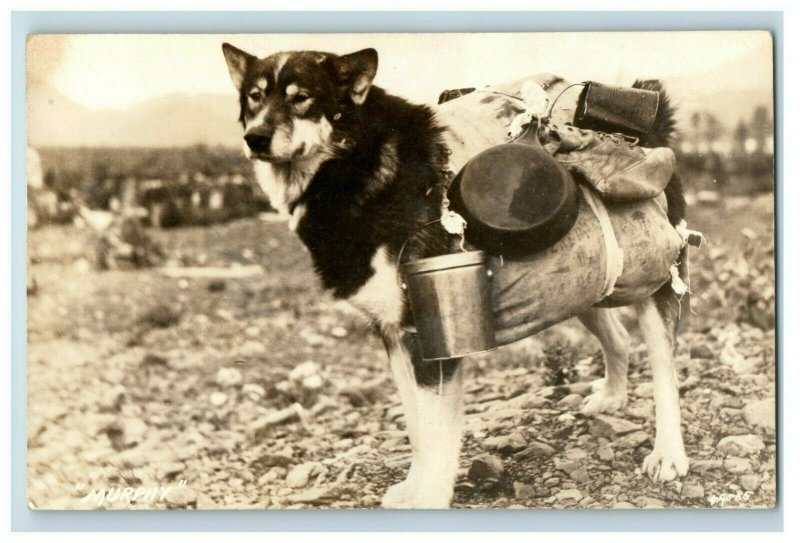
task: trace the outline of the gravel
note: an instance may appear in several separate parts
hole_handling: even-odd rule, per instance
[[[266,273],[245,280],[227,279],[224,291],[210,295],[203,282],[166,279],[155,271],[75,274],[65,246],[91,242],[86,233],[71,227],[33,230],[29,244],[39,291],[29,302],[29,454],[27,463],[31,507],[90,508],[63,492],[81,483],[86,488],[187,483],[168,504],[134,504],[123,508],[376,508],[386,488],[404,478],[411,458],[402,410],[389,375],[384,348],[358,314],[321,294],[299,243],[279,224],[245,220],[215,227],[156,232],[168,250],[190,262],[202,253],[208,266],[230,266],[232,256],[249,247]],[[602,370],[595,340],[573,321],[558,325],[527,341],[468,359],[464,365],[466,429],[454,507],[476,508],[521,506],[599,508],[710,507],[710,498],[738,491],[752,492],[746,507],[770,507],[775,504],[774,332],[759,328],[736,310],[752,296],[770,295],[756,290],[758,274],[770,274],[770,216],[759,223],[767,234],[738,269],[739,239],[725,238],[710,251],[693,251],[693,314],[678,341],[677,352],[684,434],[692,469],[679,483],[656,484],[641,473],[641,462],[655,443],[651,375],[646,353],[634,341],[630,364],[630,404],[617,413],[591,417],[579,413],[581,402]],[[559,387],[544,386],[543,348],[567,341],[581,362],[571,382]],[[36,257],[48,243],[59,257],[39,262]],[[712,507],[740,507],[720,502]]]

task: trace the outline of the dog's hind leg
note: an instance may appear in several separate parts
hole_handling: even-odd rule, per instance
[[[678,384],[674,356],[677,328],[680,315],[680,303],[670,285],[666,284],[652,296],[638,303],[637,310],[640,329],[647,347],[653,375],[653,394],[655,402],[656,420],[656,433],[653,452],[644,459],[643,471],[656,481],[669,481],[688,472],[689,463],[685,452],[682,434]]]
[[[630,339],[627,331],[620,321],[614,309],[605,308],[593,308],[579,316],[579,319],[590,332],[597,337],[601,345],[605,361],[605,376],[598,384],[597,391],[587,397],[584,401],[581,411],[585,414],[613,413],[621,409],[627,402],[627,377]]]
[[[452,499],[461,445],[463,418],[462,395],[462,369],[460,360],[426,362],[421,359],[415,334],[405,334],[401,349],[406,360],[393,356],[393,370],[399,386],[406,387],[413,382],[413,397],[406,389],[404,401],[409,427],[412,446],[412,462],[407,479],[401,483],[390,488],[382,501],[385,507],[406,507],[424,509],[448,508]]]

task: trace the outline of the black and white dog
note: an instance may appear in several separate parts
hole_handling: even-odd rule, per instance
[[[378,66],[378,53],[372,48],[341,56],[313,51],[283,52],[260,59],[225,43],[223,50],[234,85],[239,93],[246,155],[254,161],[255,170],[273,206],[291,216],[290,224],[311,252],[314,267],[325,288],[364,311],[374,321],[388,353],[391,369],[402,399],[413,456],[407,479],[387,489],[382,506],[408,508],[447,508],[451,502],[462,438],[461,363],[456,359],[440,365],[422,363],[413,338],[402,330],[410,321],[410,312],[398,279],[396,261],[401,245],[419,226],[439,217],[443,179],[442,130],[431,108],[410,103],[372,85]],[[679,398],[673,353],[680,306],[668,284],[635,304],[640,328],[648,349],[653,374],[656,411],[655,449],[644,461],[643,470],[656,480],[669,481],[689,471],[681,432]],[[588,414],[617,411],[626,404],[629,336],[611,309],[588,307],[578,318],[600,341],[605,357],[605,378],[599,390],[586,399],[582,410]],[[670,222],[677,224],[682,218],[685,205],[676,179],[667,189]],[[658,122],[662,141],[645,142],[645,146],[665,145],[673,125],[668,103],[663,99]],[[430,235],[417,256],[429,256],[446,250],[446,241]]]

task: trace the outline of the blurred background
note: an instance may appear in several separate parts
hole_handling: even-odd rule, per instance
[[[335,39],[317,36],[185,36],[43,35],[28,38],[28,130],[32,220],[70,222],[75,212],[74,199],[79,196],[91,209],[109,209],[113,204],[142,205],[152,226],[173,226],[212,222],[252,215],[270,208],[253,183],[252,170],[242,156],[236,97],[219,50],[225,40],[255,53],[266,54],[279,50],[321,49],[344,53],[370,46],[380,50],[380,68],[375,83],[414,101],[434,104],[441,90],[504,82],[546,70],[575,82],[590,79],[609,84],[629,85],[637,78],[662,78],[680,111],[677,147],[681,171],[692,197],[714,199],[719,191],[738,194],[771,191],[774,148],[771,43],[768,33],[683,32],[679,33],[553,34],[489,34],[478,39],[462,34],[448,35],[446,49],[435,35],[336,35]]]
[[[226,41],[254,53],[309,49],[346,53],[373,46],[381,55],[376,84],[413,101],[434,104],[442,90],[501,83],[545,71],[573,80],[629,86],[636,78],[662,78],[680,113],[675,151],[689,206],[689,227],[704,232],[705,244],[691,253],[692,307],[677,349],[684,432],[693,471],[684,480],[657,486],[642,476],[638,466],[653,446],[652,379],[642,346],[632,354],[628,408],[601,424],[578,413],[581,401],[604,369],[597,342],[573,322],[562,323],[530,339],[469,360],[466,369],[467,430],[454,503],[460,507],[771,507],[775,501],[774,139],[772,41],[766,32],[348,35],[37,35],[27,40],[28,219],[28,464],[30,505],[35,508],[376,507],[385,488],[405,476],[410,453],[398,398],[387,373],[384,349],[359,313],[321,293],[305,249],[271,208],[242,153],[237,99],[219,46]],[[88,490],[176,484],[188,481],[163,504],[81,500]],[[632,315],[622,311],[626,324],[636,336]]]

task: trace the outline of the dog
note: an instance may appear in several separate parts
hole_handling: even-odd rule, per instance
[[[373,83],[378,67],[378,53],[371,48],[344,55],[312,51],[281,52],[261,59],[225,43],[222,48],[233,84],[238,92],[245,155],[254,162],[255,173],[274,207],[290,216],[289,224],[307,247],[323,287],[366,313],[374,322],[388,354],[390,367],[402,401],[413,458],[406,480],[388,488],[381,505],[388,508],[449,508],[452,499],[462,438],[462,362],[456,359],[437,364],[423,363],[414,335],[403,331],[411,322],[409,307],[398,279],[397,258],[402,245],[420,226],[439,217],[443,183],[443,130],[431,108],[395,97]],[[689,464],[682,439],[678,387],[673,357],[681,305],[668,284],[634,304],[652,367],[656,413],[656,433],[653,452],[644,460],[643,471],[658,481],[669,481],[687,473]],[[600,342],[605,358],[605,376],[598,391],[587,397],[582,409],[586,414],[611,413],[623,408],[627,399],[629,335],[611,308],[588,307],[577,317]],[[665,145],[674,125],[672,108],[662,95],[656,133],[645,146]],[[683,219],[685,203],[676,177],[667,188],[668,215],[673,226]],[[447,252],[444,236],[428,233],[415,251],[418,258]],[[662,90],[656,82],[637,82],[637,86]]]

